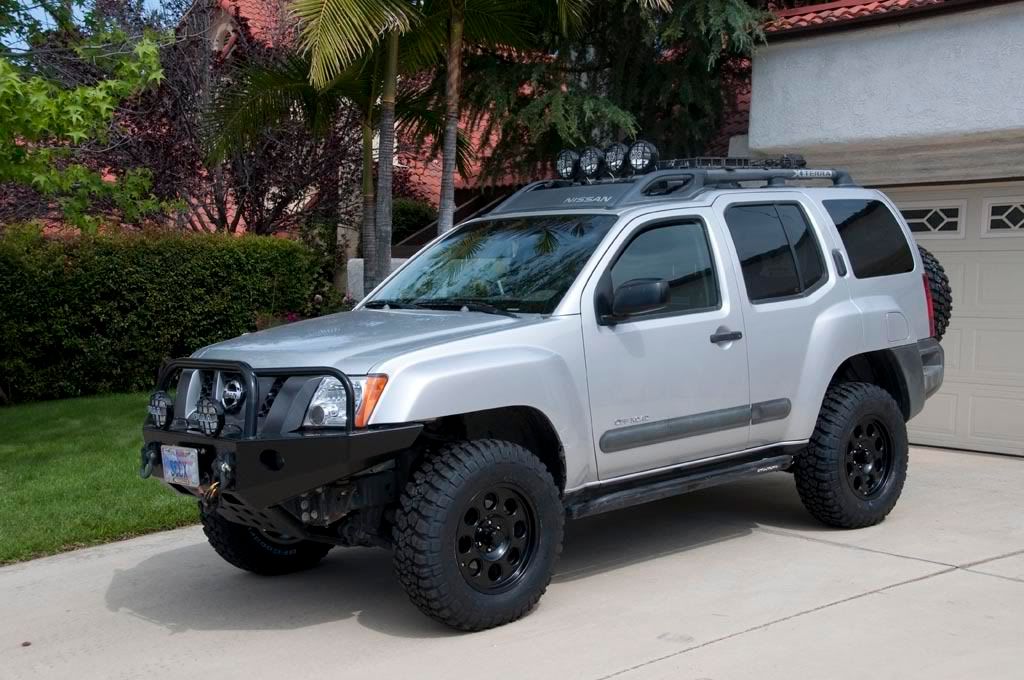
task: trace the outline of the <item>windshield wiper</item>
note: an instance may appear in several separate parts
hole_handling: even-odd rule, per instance
[[[416,304],[421,307],[444,309],[464,309],[471,311],[504,316],[515,318],[520,318],[515,313],[478,300],[463,299],[457,298],[448,298],[441,300],[422,300]]]
[[[385,307],[396,309],[421,309],[425,307],[423,305],[412,302],[396,300],[380,299],[376,299],[368,302],[363,305],[365,308],[374,309],[379,309]]]

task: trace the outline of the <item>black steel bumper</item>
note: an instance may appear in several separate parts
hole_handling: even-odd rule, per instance
[[[184,369],[228,372],[242,376],[251,394],[244,404],[243,425],[240,432],[211,437],[189,428],[187,421],[180,418],[171,421],[166,429],[149,422],[143,427],[142,476],[164,477],[161,456],[162,444],[198,449],[201,483],[204,487],[219,480],[219,493],[231,504],[261,511],[315,488],[344,478],[389,460],[412,445],[422,430],[422,424],[407,424],[366,429],[355,429],[353,388],[349,378],[336,369],[321,367],[254,369],[244,362],[192,359],[169,361],[161,370],[157,389],[167,390],[172,379]],[[287,431],[269,426],[259,427],[257,405],[258,379],[271,376],[285,378],[334,376],[347,386],[347,427],[341,430]],[[175,486],[183,494],[202,495],[201,490]]]
[[[206,437],[198,433],[159,429],[151,427],[144,428],[144,451],[152,462],[152,476],[163,479],[163,471],[159,454],[161,445],[174,445],[197,448],[200,452],[200,469],[216,478],[215,464],[226,463],[230,465],[230,477],[221,489],[221,494],[230,494],[235,502],[257,509],[267,508],[322,485],[345,478],[373,466],[387,461],[413,444],[422,429],[422,425],[415,424],[332,435],[323,434],[283,436],[272,438],[232,439]],[[193,493],[185,487],[175,488],[184,493]]]

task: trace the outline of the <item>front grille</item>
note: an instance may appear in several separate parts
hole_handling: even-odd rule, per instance
[[[281,388],[285,382],[285,378],[279,377],[274,379],[261,404],[258,414],[258,419],[264,419],[268,414]]]

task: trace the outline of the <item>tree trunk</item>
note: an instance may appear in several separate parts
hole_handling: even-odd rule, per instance
[[[387,35],[386,53],[380,112],[380,129],[378,155],[378,174],[376,204],[376,264],[372,276],[365,277],[367,294],[390,273],[392,225],[392,189],[394,168],[395,130],[395,107],[397,84],[397,72],[399,45],[399,34],[395,30]]]
[[[377,250],[377,234],[375,216],[376,203],[373,173],[373,127],[368,117],[362,122],[362,141],[363,153],[362,176],[362,231],[361,235],[364,272],[364,293],[369,291],[370,282],[380,279],[376,278]]]
[[[454,226],[455,203],[454,194],[454,181],[456,169],[458,127],[459,123],[459,106],[461,82],[461,66],[463,43],[464,13],[464,2],[458,0],[453,3],[451,12],[446,89],[446,117],[443,144],[443,155],[440,200],[439,204],[438,233],[443,234]]]

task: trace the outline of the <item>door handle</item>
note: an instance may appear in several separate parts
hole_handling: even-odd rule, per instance
[[[742,338],[742,332],[738,331],[722,331],[714,333],[709,337],[712,344],[717,344],[734,341],[738,340]]]

